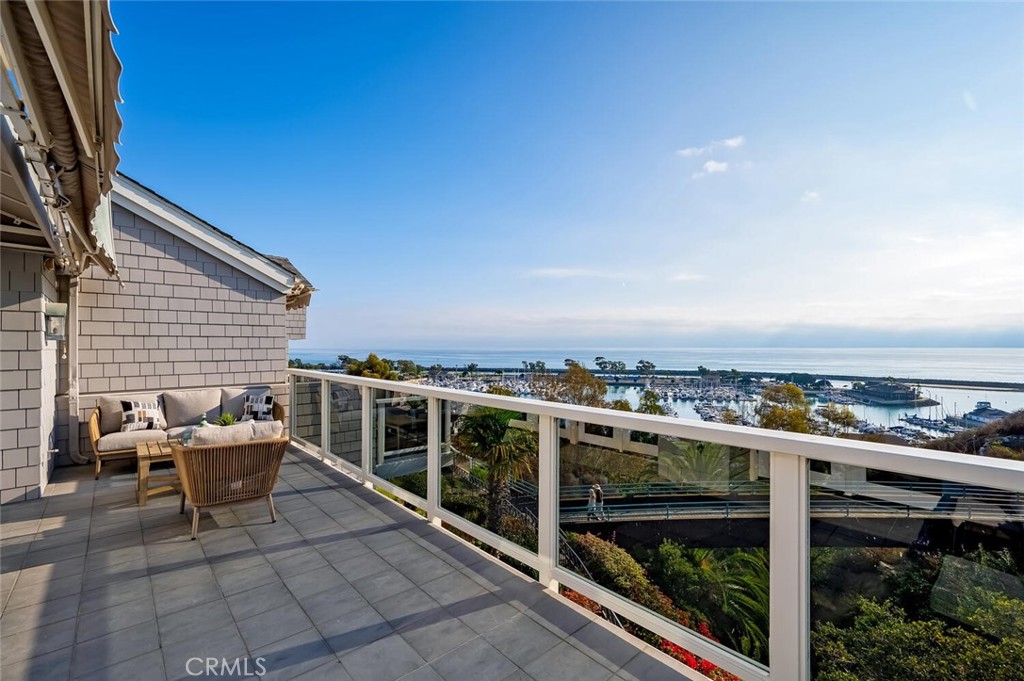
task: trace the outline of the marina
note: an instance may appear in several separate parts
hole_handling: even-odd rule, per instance
[[[972,422],[964,417],[981,409],[992,409],[992,400],[970,399],[976,395],[986,395],[990,392],[948,388],[924,391],[929,401],[926,406],[907,407],[860,403],[852,395],[852,384],[841,382],[819,391],[807,390],[807,397],[815,415],[820,417],[822,407],[830,403],[848,407],[857,416],[853,431],[867,435],[892,435],[910,443],[917,443],[940,437],[945,437],[982,424]],[[697,380],[681,385],[661,383],[665,378],[656,376],[643,383],[609,381],[607,400],[626,399],[635,410],[645,389],[655,391],[668,416],[712,422],[730,422],[751,427],[755,422],[754,412],[762,391],[771,382],[759,382],[746,386],[736,386]],[[447,372],[421,380],[427,384],[483,392],[497,385],[520,397],[532,398],[529,375],[524,374],[463,376],[458,373]],[[1006,413],[1024,408],[1024,392],[1004,391],[997,391],[1001,412]],[[961,403],[966,409],[958,409]]]

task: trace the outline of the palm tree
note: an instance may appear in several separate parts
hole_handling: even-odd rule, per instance
[[[455,437],[456,448],[484,462],[487,469],[487,530],[497,533],[502,517],[510,506],[509,479],[526,477],[532,473],[537,451],[534,434],[515,428],[509,428],[510,421],[521,416],[517,412],[489,407],[475,407],[461,417]]]
[[[768,553],[763,549],[720,549],[684,546],[670,541],[662,544],[657,553],[652,572],[656,582],[672,597],[678,607],[702,612],[709,619],[712,631],[734,649],[750,657],[764,661],[767,656],[769,612],[769,576]]]

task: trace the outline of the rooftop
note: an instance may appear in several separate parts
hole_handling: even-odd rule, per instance
[[[202,515],[198,541],[189,541],[189,520],[178,514],[177,496],[169,492],[137,507],[132,463],[114,463],[94,482],[90,467],[58,468],[44,498],[2,509],[2,679],[115,678],[150,679],[188,678],[205,663],[191,658],[241,659],[251,674],[264,666],[267,678],[394,679],[637,679],[680,678],[674,662],[636,639],[628,639],[601,620],[338,471],[292,447],[286,456],[274,494],[279,520],[271,525],[263,503],[223,507]]]

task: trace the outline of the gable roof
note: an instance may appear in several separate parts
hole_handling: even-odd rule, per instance
[[[119,173],[113,181],[112,202],[129,210],[223,262],[243,272],[277,291],[293,296],[297,285],[301,285],[305,289],[312,290],[307,281],[287,259],[268,257],[131,178]],[[285,260],[290,267],[283,266],[279,260]]]

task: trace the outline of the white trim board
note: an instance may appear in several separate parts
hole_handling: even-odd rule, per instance
[[[127,209],[177,237],[182,239],[208,254],[282,293],[289,293],[295,283],[295,277],[256,252],[211,228],[161,197],[119,176],[114,179],[111,197],[114,204]]]

